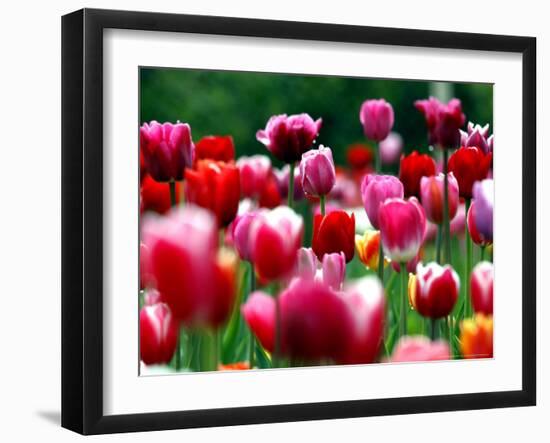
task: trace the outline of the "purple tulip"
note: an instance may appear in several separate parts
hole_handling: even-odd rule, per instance
[[[302,154],[311,148],[318,134],[322,124],[321,118],[315,121],[307,114],[302,114],[287,116],[286,114],[273,116],[268,120],[265,130],[258,130],[256,134],[257,140],[265,145],[270,152],[277,158],[286,163],[293,163],[301,159]]]
[[[274,169],[273,172],[275,177],[278,190],[281,198],[286,199],[288,195],[288,187],[289,181],[290,167],[287,163],[283,168],[279,169]],[[303,190],[299,164],[294,170],[294,193],[293,197],[294,201],[298,201],[304,198],[304,192]]]
[[[473,190],[473,196],[475,203],[475,207],[474,220],[477,231],[489,242],[493,242],[493,215],[494,193],[494,183],[492,179],[486,179],[474,183]]]
[[[460,145],[466,147],[477,147],[482,150],[486,154],[492,151],[492,146],[493,138],[488,136],[489,130],[489,123],[482,127],[478,124],[475,125],[470,121],[467,126],[467,132],[460,130],[460,136],[461,138]],[[489,138],[490,140],[490,146],[489,146]]]
[[[195,148],[191,138],[191,131],[190,126],[186,123],[165,123],[161,124],[156,121],[152,121],[149,123],[144,123],[140,129],[140,150],[143,156],[146,169],[153,178],[155,180],[159,182],[167,182],[171,180],[181,181],[183,178],[185,168],[192,166],[194,160]]]
[[[344,252],[325,254],[322,261],[322,274],[323,282],[334,290],[338,291],[341,290],[345,278],[346,262],[346,258]]]
[[[360,110],[359,118],[364,130],[365,136],[369,139],[380,142],[387,137],[394,123],[394,114],[392,106],[383,99],[371,99],[364,102],[363,103]]]
[[[404,189],[402,184],[396,177],[388,175],[383,175],[369,174],[363,178],[361,185],[361,193],[364,206],[368,217],[371,224],[375,229],[379,229],[379,207],[388,198],[404,198]]]
[[[303,189],[306,195],[317,196],[317,197],[327,195],[332,189],[335,183],[336,176],[334,163],[331,148],[320,145],[319,149],[313,149],[303,154],[300,164],[300,172]]]
[[[403,139],[397,132],[391,132],[384,140],[379,143],[379,148],[380,156],[382,164],[393,164],[398,162],[403,148]]]

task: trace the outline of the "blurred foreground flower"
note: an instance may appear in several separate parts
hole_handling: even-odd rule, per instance
[[[443,222],[444,204],[444,174],[440,174],[428,177],[422,177],[420,184],[421,188],[421,202],[427,217],[433,223],[440,224]],[[448,209],[449,219],[451,220],[456,216],[459,200],[459,194],[458,183],[452,173],[450,173],[447,180],[448,198]]]
[[[353,214],[350,217],[344,210],[335,210],[324,216],[319,214],[314,216],[314,227],[312,243],[312,249],[321,261],[325,254],[344,252],[347,262],[351,261],[354,255],[355,245],[355,218]]]
[[[435,262],[431,262],[425,266],[420,263],[417,266],[416,276],[412,275],[409,278],[409,299],[413,308],[419,312],[422,316],[434,319],[445,317],[450,314],[457,300],[460,286],[459,278],[457,274],[450,265],[442,266]]]
[[[487,315],[493,315],[493,290],[494,270],[492,262],[482,261],[475,266],[472,271],[470,285],[471,283],[471,295],[473,308],[476,313],[481,313]]]
[[[196,160],[207,159],[218,161],[229,162],[235,160],[235,151],[233,139],[231,136],[215,136],[205,136],[196,143]]]
[[[161,303],[144,306],[140,311],[139,321],[140,345],[140,356],[142,361],[148,365],[154,364],[169,363],[173,355],[176,348],[178,333],[178,327],[177,322],[173,317],[168,305]]]
[[[460,196],[468,199],[472,197],[472,190],[474,182],[485,179],[487,176],[492,163],[492,153],[484,154],[478,147],[462,147],[450,156],[448,163],[448,170],[453,173],[458,183]]]
[[[405,336],[400,339],[396,346],[390,359],[391,362],[406,362],[425,361],[448,360],[451,358],[449,346],[446,342],[441,340],[437,341],[432,341],[424,336]]]
[[[460,344],[462,353],[465,358],[493,358],[493,320],[492,316],[486,316],[479,313],[473,318],[469,318],[462,321],[461,326]]]
[[[406,197],[414,196],[420,199],[420,186],[421,178],[425,176],[427,177],[435,175],[436,171],[436,165],[434,159],[427,154],[420,154],[414,150],[411,154],[401,157],[399,173],[399,180],[403,183],[405,195]]]

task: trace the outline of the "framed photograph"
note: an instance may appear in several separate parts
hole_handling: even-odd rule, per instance
[[[536,405],[536,144],[536,38],[217,17],[83,9],[62,18],[62,426],[83,434],[123,432]]]

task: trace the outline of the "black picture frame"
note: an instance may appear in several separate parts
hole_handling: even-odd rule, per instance
[[[84,9],[64,16],[62,20],[62,426],[83,434],[92,434],[295,421],[523,406],[536,405],[536,42],[535,38],[525,37],[370,27],[172,14]],[[103,31],[108,28],[292,39],[507,52],[522,54],[523,69],[522,172],[523,193],[522,270],[522,390],[463,394],[278,405],[107,416],[103,412],[103,302],[102,298],[103,278],[103,122]]]

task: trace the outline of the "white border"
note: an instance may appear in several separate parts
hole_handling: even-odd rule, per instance
[[[119,30],[104,30],[104,394],[104,414],[117,414],[260,405],[510,390],[521,389],[521,279],[522,186],[520,174],[521,120],[521,56],[514,54],[267,39]],[[155,66],[342,75],[351,76],[486,82],[494,83],[494,118],[497,143],[494,168],[497,185],[495,189],[495,295],[495,359],[489,360],[319,368],[192,374],[152,377],[138,377],[138,323],[137,314],[138,269],[137,178],[138,66]]]

